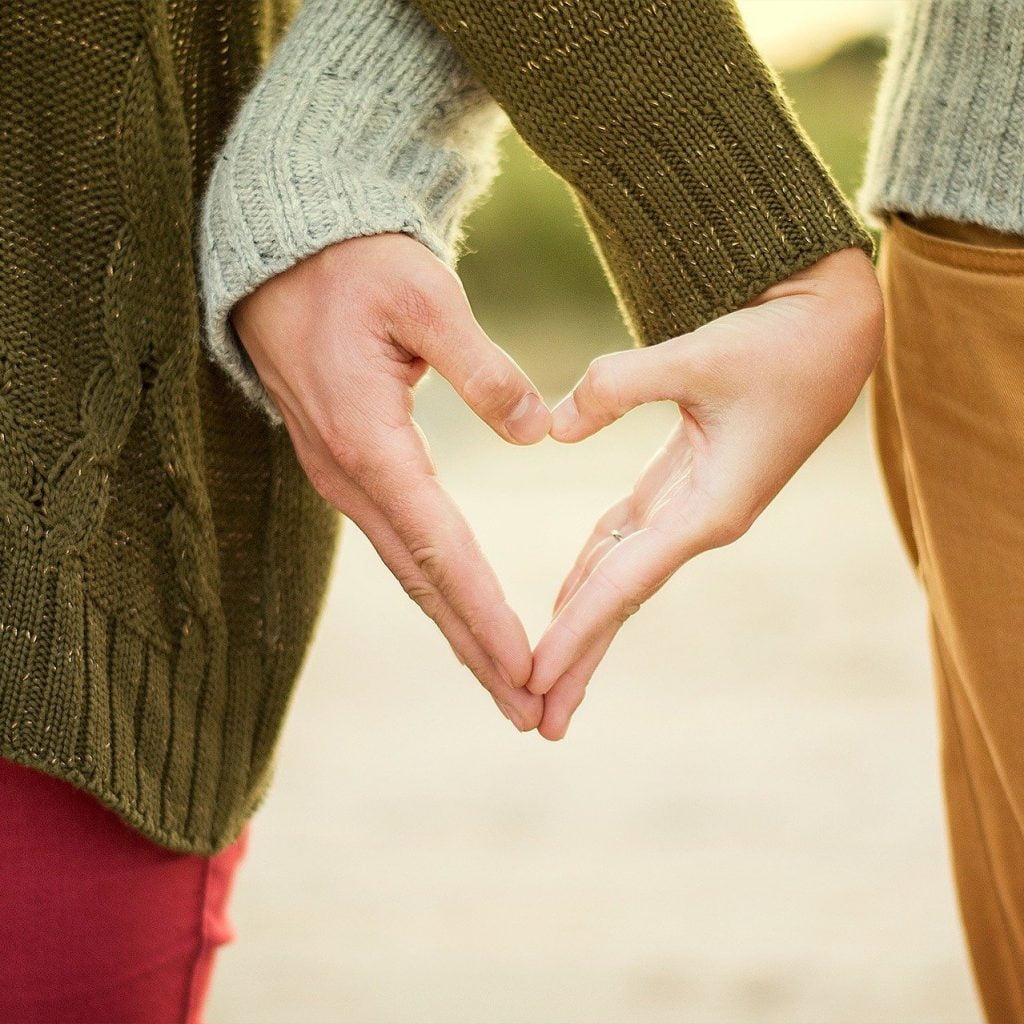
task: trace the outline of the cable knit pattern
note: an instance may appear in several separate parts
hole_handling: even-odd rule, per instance
[[[227,322],[239,296],[319,247],[362,232],[408,231],[449,261],[457,245],[460,216],[490,179],[502,102],[527,140],[575,188],[639,338],[654,342],[726,310],[822,254],[866,238],[797,128],[725,1],[521,0],[427,5],[447,39],[402,0],[309,0],[276,52],[295,0],[5,0],[0,5],[0,250],[0,755],[60,777],[90,792],[151,839],[175,850],[210,854],[233,841],[268,789],[280,730],[323,602],[341,517],[313,488]]]
[[[0,104],[6,115],[0,138],[0,635],[0,755],[80,786],[158,844],[186,852],[211,853],[235,839],[270,784],[276,741],[322,602],[341,517],[307,481],[286,433],[267,422],[203,353],[194,250],[195,202],[234,114],[288,20],[292,0],[6,0],[0,7]]]
[[[399,231],[417,238],[445,262],[454,263],[462,218],[497,173],[496,140],[507,119],[441,34],[402,0],[306,0],[280,47],[239,112],[214,169],[203,206],[200,245],[208,350],[245,394],[276,425],[282,421],[229,321],[233,305],[269,278],[332,243],[352,237]]]
[[[1019,0],[915,0],[900,5],[875,112],[864,184],[857,197],[861,209],[879,225],[893,211],[973,222],[1006,232],[1024,234],[1024,10]]]

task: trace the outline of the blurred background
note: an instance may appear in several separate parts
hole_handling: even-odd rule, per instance
[[[274,789],[254,823],[250,853],[237,882],[233,916],[240,939],[221,954],[209,1015],[212,1024],[636,1022],[930,1024],[979,1020],[957,922],[943,825],[923,603],[888,518],[862,400],[742,541],[687,565],[621,632],[561,743],[514,731],[385,569],[359,530],[346,523],[329,598],[287,723]],[[444,382],[431,375],[418,392],[417,411],[446,485],[463,506],[534,642],[543,630],[559,585],[599,513],[626,491],[677,415],[673,406],[645,407],[580,446],[507,447],[468,414]],[[489,201],[475,213],[461,270],[479,319],[555,402],[595,356],[630,344],[564,187],[509,136],[501,177]],[[886,29],[896,4],[883,0],[749,0],[741,5],[755,40],[780,72],[804,125],[849,195],[857,188]]]

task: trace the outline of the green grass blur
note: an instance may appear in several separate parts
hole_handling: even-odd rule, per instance
[[[631,346],[601,269],[565,186],[509,132],[504,141],[503,170],[489,199],[470,216],[467,237],[469,249],[458,267],[479,319],[498,343],[512,353],[550,398],[568,390],[594,355]],[[870,36],[847,44],[813,67],[780,71],[786,92],[810,138],[848,196],[853,196],[859,184],[871,110],[885,42]]]

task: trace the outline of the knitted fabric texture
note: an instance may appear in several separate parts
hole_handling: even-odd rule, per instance
[[[893,211],[973,222],[1006,232],[1024,234],[1024,9],[1018,0],[916,0],[899,8],[876,108],[864,184],[857,198],[861,208],[879,224]]]
[[[839,249],[858,245],[871,254],[872,242],[797,124],[775,78],[756,54],[731,0],[513,0],[412,0],[451,40],[536,154],[571,186],[633,334],[641,343],[656,343],[691,330],[746,303],[772,285]]]
[[[238,106],[288,22],[291,5],[275,0],[6,0],[0,7],[0,108],[5,112],[0,141],[0,649],[0,755],[71,782],[94,795],[151,839],[174,850],[209,854],[234,839],[268,787],[279,729],[320,608],[340,517],[307,482],[285,431],[273,429],[202,352],[193,227],[210,166]]]
[[[416,237],[451,264],[462,218],[495,175],[494,140],[503,125],[487,86],[540,157],[569,182],[597,242],[622,310],[639,341],[666,340],[734,309],[771,285],[840,247],[872,244],[795,122],[771,74],[755,54],[731,5],[725,2],[623,4],[607,2],[419,3],[446,34],[438,32],[405,0],[308,0],[262,79],[240,112],[211,180],[201,235],[209,352],[273,422],[281,422],[229,320],[231,306],[269,277],[334,240],[398,229]]]
[[[235,119],[223,151],[217,158],[203,205],[200,248],[208,349],[242,391],[275,425],[283,422],[228,318],[234,304],[269,278],[332,243],[362,235],[401,231],[417,238],[445,262],[454,264],[462,219],[497,172],[496,141],[507,120],[444,37],[403,0],[307,0]]]
[[[226,223],[244,225],[235,260],[198,241],[199,202],[234,118],[293,12],[287,0],[9,0],[0,6],[0,100],[8,118],[0,141],[0,577],[0,755],[56,775],[92,793],[152,839],[175,850],[209,854],[235,839],[269,785],[276,741],[322,602],[340,518],[307,480],[271,405],[239,384],[245,363],[204,358],[198,262],[220,294],[216,323],[236,294],[320,244],[364,230],[407,230],[445,254],[457,238],[458,214],[489,173],[483,140],[498,122],[461,71],[450,94],[438,74],[450,58],[441,39],[397,17],[380,23],[408,45],[440,48],[435,58],[418,51],[434,133],[412,132],[410,157],[377,167],[360,159],[365,193],[319,164],[321,155],[345,169],[347,147],[383,139],[396,96],[382,96],[376,117],[351,136],[330,126],[331,108],[313,103],[295,118],[271,101],[285,134],[268,133],[262,174],[286,177],[260,193],[287,216],[264,222],[250,194]],[[575,188],[631,321],[643,340],[658,341],[720,314],[835,248],[867,242],[727,8],[717,3],[616,5],[563,3],[430,5],[478,80],[504,105],[527,140]],[[350,34],[347,66],[389,57],[388,35]],[[307,56],[315,72],[342,52],[323,45],[286,51],[282,61]],[[227,179],[239,172],[236,153],[252,154],[253,136],[242,130],[225,150]],[[389,200],[346,224],[350,195],[383,196]],[[347,2],[333,6],[310,2],[309,25],[326,12],[363,12]],[[301,121],[304,141],[328,133],[326,150],[291,145]],[[209,348],[224,357],[226,335],[212,334]]]

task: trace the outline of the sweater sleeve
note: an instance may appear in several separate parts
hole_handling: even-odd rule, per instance
[[[644,344],[656,343],[691,330],[744,304],[773,284],[839,249],[857,245],[872,254],[872,240],[798,125],[778,83],[751,44],[732,0],[468,0],[411,0],[449,38],[507,114],[524,140],[572,189],[633,335]]]
[[[489,185],[497,170],[497,141],[508,120],[442,34],[403,0],[306,0],[234,119],[214,164],[203,198],[197,239],[204,317],[204,348],[246,397],[276,426],[283,422],[231,324],[232,307],[266,280],[329,245],[351,237],[388,232],[407,232],[451,265],[461,243],[461,220]]]
[[[1024,12],[1018,0],[988,0],[972,3],[955,0],[918,0],[897,5],[897,16],[875,110],[863,185],[858,197],[861,211],[881,227],[895,211],[973,222],[1005,232],[1024,234]]]

